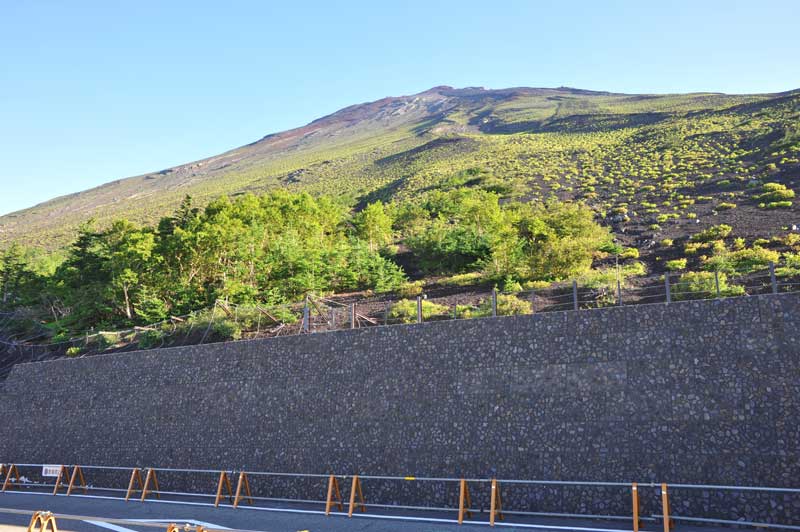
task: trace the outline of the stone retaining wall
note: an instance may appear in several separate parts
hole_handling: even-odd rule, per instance
[[[726,484],[800,487],[800,298],[796,295],[765,296],[369,328],[327,333],[109,355],[15,366],[0,395],[0,461],[241,469],[290,472],[399,475]],[[800,497],[765,495],[748,497],[699,491],[675,490],[672,503],[676,514],[800,522]],[[515,488],[505,486],[506,505],[522,510],[629,514],[629,491],[615,488]],[[366,482],[365,496],[375,502],[432,502],[444,505],[457,504],[455,486]],[[260,481],[254,488],[265,494],[323,497],[322,484]],[[645,515],[659,512],[656,488],[644,488]],[[190,485],[195,481],[175,478],[173,485]],[[476,488],[479,505],[485,490]]]

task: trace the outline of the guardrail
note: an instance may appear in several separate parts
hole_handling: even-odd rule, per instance
[[[652,483],[506,479],[489,478],[314,474],[216,469],[151,468],[85,465],[0,464],[0,474],[4,475],[2,493],[34,493],[68,497],[97,497],[140,502],[190,502],[195,505],[232,508],[281,509],[280,506],[259,506],[257,501],[323,507],[311,512],[352,517],[360,514],[379,518],[383,514],[367,513],[367,508],[401,510],[446,512],[455,514],[454,518],[436,520],[461,524],[479,514],[485,517],[482,522],[494,526],[509,516],[569,518],[628,521],[633,532],[638,532],[644,523],[659,523],[665,532],[671,532],[677,522],[732,525],[800,530],[800,524],[760,522],[718,518],[674,515],[670,505],[671,490],[702,490],[714,492],[746,492],[788,494],[800,498],[800,488]],[[552,487],[612,490],[616,503],[623,502],[631,511],[624,515],[534,511],[529,508],[513,508],[504,506],[503,500],[516,489],[554,488]],[[288,490],[290,483],[303,483],[305,491],[319,493],[321,498],[282,497],[257,494],[251,487],[251,479],[279,480],[279,489]],[[440,504],[406,505],[381,501],[379,495],[399,486],[415,492],[418,500],[426,500],[424,489],[439,488],[439,494],[430,498],[439,500]],[[645,516],[642,512],[642,500],[646,491],[650,497],[658,495],[661,513]],[[170,485],[199,487],[195,490],[169,489]],[[171,475],[163,490],[158,481]],[[95,479],[112,485],[94,485]],[[347,483],[350,488],[345,496],[343,488]],[[44,477],[45,473],[56,473],[54,477]]]

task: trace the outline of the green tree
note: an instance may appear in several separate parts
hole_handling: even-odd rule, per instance
[[[382,202],[378,201],[368,205],[354,217],[354,224],[356,228],[358,237],[367,241],[370,251],[374,252],[384,248],[392,242],[394,237],[392,225],[393,225],[392,217],[387,213]]]

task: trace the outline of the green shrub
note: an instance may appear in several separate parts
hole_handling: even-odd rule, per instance
[[[522,286],[517,280],[510,276],[506,276],[503,280],[501,292],[506,293],[513,293],[522,291]]]
[[[791,208],[792,204],[792,201],[773,201],[775,202],[763,203],[759,203],[759,208],[767,209],[767,210],[783,208]]]
[[[619,255],[619,259],[634,259],[639,258],[640,254],[638,248],[629,247],[631,248],[625,248]]]
[[[524,283],[524,288],[527,290],[542,290],[547,288],[551,286],[552,282],[548,281],[538,280],[531,280],[533,281],[528,281]]]
[[[403,299],[394,304],[391,309],[389,315],[389,319],[399,320],[403,323],[413,323],[417,321],[417,300]],[[422,300],[422,313],[423,321],[435,316],[448,315],[449,309],[447,306],[436,304],[427,300]]]
[[[665,268],[669,271],[676,271],[685,269],[687,265],[687,259],[683,258],[678,259],[670,260],[665,263]]]
[[[782,203],[795,197],[795,192],[782,184],[776,183],[765,183],[762,187],[762,193],[756,196],[756,200],[768,204],[774,202],[778,202]]]
[[[497,316],[504,316],[526,314],[532,313],[532,305],[529,301],[523,300],[514,295],[508,294],[497,294]],[[492,315],[492,303],[491,298],[487,298],[480,303],[477,307],[471,306],[457,306],[457,315],[461,318],[472,318],[487,317]]]
[[[119,341],[119,337],[118,333],[108,332],[98,333],[96,336],[90,338],[90,341],[95,344],[96,348],[100,350],[104,350],[118,343]]]
[[[684,253],[688,255],[692,255],[696,254],[703,245],[702,243],[696,242],[687,242],[684,246]]]
[[[781,277],[787,277],[800,276],[800,253],[784,253],[782,256],[784,262],[782,266],[775,269],[776,276]]]
[[[662,239],[659,243],[660,247],[662,247],[666,248],[671,247],[674,243],[675,242],[671,239],[665,238],[666,239]]]
[[[483,272],[468,272],[470,273],[457,274],[441,280],[440,283],[445,286],[468,286],[478,284],[483,280]],[[410,294],[414,296],[418,294]]]
[[[716,271],[730,273],[740,273],[745,274],[767,269],[770,263],[777,263],[780,257],[779,252],[756,246],[756,247],[730,252],[724,252],[720,254],[716,254],[705,261],[703,267],[709,271]]]
[[[83,352],[83,348],[75,346],[71,347],[70,347],[65,351],[66,355],[70,357],[74,357],[79,355]]]
[[[398,295],[404,298],[414,297],[421,294],[423,291],[424,280],[417,280],[419,281],[407,282],[403,283],[397,291]]]
[[[154,329],[147,329],[149,330],[142,331],[137,334],[138,346],[143,349],[150,349],[161,345],[165,336],[162,331]]]
[[[532,305],[530,301],[523,300],[514,295],[508,294],[499,294],[497,297],[497,314],[503,316],[525,314],[530,314],[532,311]],[[491,309],[491,300],[487,303]]]
[[[717,297],[715,277],[714,273],[710,272],[688,272],[681,275],[680,279],[672,288],[672,293],[676,300],[705,299]],[[736,285],[729,284],[726,273],[719,273],[719,282],[720,296],[735,296],[745,294],[744,287]]]
[[[211,339],[219,341],[236,340],[240,339],[242,335],[242,331],[238,323],[228,319],[214,321],[211,327],[210,332]]]
[[[723,202],[717,205],[717,210],[729,210],[733,209],[737,207],[735,203],[729,203]]]
[[[692,236],[690,240],[694,242],[708,242],[725,238],[729,236],[732,230],[731,226],[724,224],[713,226]]]

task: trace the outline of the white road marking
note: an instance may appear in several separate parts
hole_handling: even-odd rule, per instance
[[[196,526],[202,526],[208,528],[220,530],[231,530],[230,528],[208,522],[190,519],[125,519],[128,521],[146,523],[158,523],[171,524],[169,523],[183,524],[187,523]],[[135,532],[137,531],[111,523],[100,521],[86,520],[82,522],[90,524],[116,532]]]
[[[163,523],[168,524],[172,523],[181,524],[187,523],[198,526],[220,530],[231,530],[230,528],[212,523],[191,519],[127,519],[131,521],[146,523]]]
[[[115,532],[137,532],[133,530],[128,528],[127,528],[114,524],[100,521],[86,520],[84,522],[98,527],[105,528],[111,530]]]

